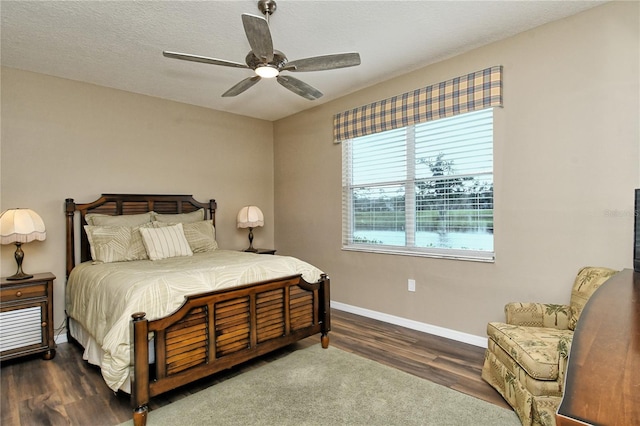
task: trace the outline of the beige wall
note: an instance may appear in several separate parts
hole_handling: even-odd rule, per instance
[[[273,123],[106,88],[2,67],[1,82],[1,208],[30,207],[41,215],[46,225],[47,240],[23,245],[25,259],[23,267],[29,273],[52,271],[57,277],[54,294],[55,326],[60,325],[64,319],[65,249],[64,199],[70,197],[80,203],[94,201],[102,193],[161,193],[192,194],[199,202],[214,198],[218,201],[217,238],[222,248],[245,248],[248,244],[246,230],[236,230],[235,215],[244,204],[257,204],[265,212],[266,226],[256,231],[254,245],[273,247]],[[14,245],[2,246],[1,276],[15,274]]]
[[[582,265],[602,265],[618,268],[632,267],[633,189],[640,186],[639,2],[607,4],[405,75],[275,123],[275,171],[276,245],[280,253],[292,253],[323,268],[332,278],[332,299],[341,303],[484,337],[487,321],[503,319],[503,305],[510,301],[568,302],[571,282]],[[332,144],[332,115],[341,111],[494,65],[504,65],[504,108],[495,110],[495,264],[341,251],[341,146]],[[418,291],[409,294],[406,281],[415,278]],[[381,58],[362,58],[364,62]]]

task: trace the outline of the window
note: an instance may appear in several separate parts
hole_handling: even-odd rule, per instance
[[[492,261],[494,257],[493,236],[493,108],[502,106],[502,66],[498,65],[338,113],[334,117],[334,143],[343,143],[343,249]]]
[[[484,260],[493,260],[493,107],[345,140],[343,144],[343,249]]]

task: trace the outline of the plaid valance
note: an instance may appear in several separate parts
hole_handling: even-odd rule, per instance
[[[495,66],[489,68],[396,96],[334,115],[334,142],[338,143],[344,140],[447,117],[459,114],[502,105],[502,66]]]

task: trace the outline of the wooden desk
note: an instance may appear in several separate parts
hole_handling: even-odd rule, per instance
[[[640,273],[635,273],[630,269],[625,269],[607,281],[593,294],[582,313],[574,334],[567,370],[564,396],[556,416],[557,426],[580,425],[640,425]]]

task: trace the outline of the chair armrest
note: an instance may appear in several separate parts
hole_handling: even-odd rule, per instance
[[[558,343],[559,359],[558,382],[561,387],[561,392],[564,393],[565,378],[568,362],[568,358],[570,353],[572,341],[573,336],[565,336],[560,339]]]
[[[505,305],[505,309],[506,323],[514,325],[537,327],[546,327],[564,330],[568,329],[570,313],[570,306],[562,304],[547,304],[528,302],[530,303],[509,303]]]

